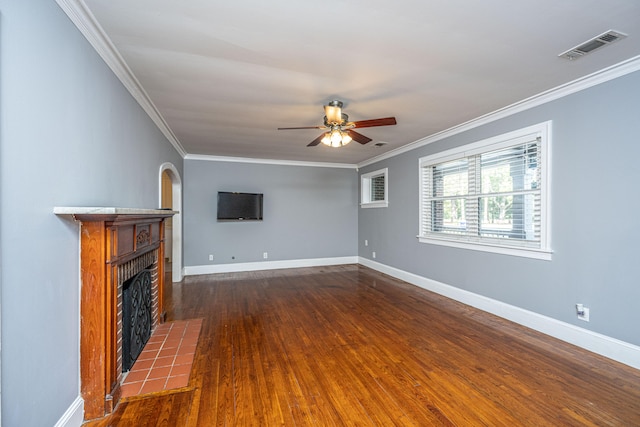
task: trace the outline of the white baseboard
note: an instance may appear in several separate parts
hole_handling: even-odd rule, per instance
[[[498,316],[567,342],[637,369],[640,369],[640,347],[632,344],[545,316],[461,289],[364,258],[360,257],[358,262],[363,265],[414,285]]]
[[[238,272],[292,268],[314,267],[321,266],[352,264],[357,264],[360,258],[356,256],[349,256],[347,257],[319,258],[315,259],[308,259],[288,260],[225,264],[216,264],[184,267],[184,276],[221,273]]]
[[[84,420],[84,402],[81,396],[78,396],[71,405],[54,426],[55,427],[80,427]]]

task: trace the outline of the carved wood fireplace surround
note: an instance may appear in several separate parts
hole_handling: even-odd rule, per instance
[[[100,418],[112,412],[120,398],[123,373],[122,364],[122,284],[144,269],[150,269],[152,276],[152,328],[164,321],[165,313],[163,307],[164,263],[164,220],[177,212],[168,210],[116,208],[62,208],[54,208],[54,214],[69,215],[81,223],[80,249],[81,289],[80,321],[81,393],[84,400],[85,420]]]

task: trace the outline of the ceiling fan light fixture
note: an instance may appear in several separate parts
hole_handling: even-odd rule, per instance
[[[326,121],[330,124],[341,124],[343,120],[341,109],[344,104],[340,101],[334,100],[324,107],[325,111]]]
[[[322,143],[328,146],[338,148],[346,145],[352,141],[351,136],[347,132],[343,132],[340,128],[336,127],[325,134],[321,140]]]
[[[338,129],[334,129],[336,130],[331,131],[330,138],[332,145],[332,146],[336,146],[337,144],[341,143],[342,139],[342,137],[341,133]]]
[[[353,130],[356,128],[372,127],[393,125],[397,124],[395,117],[389,117],[349,122],[348,114],[342,113],[343,102],[337,100],[333,100],[323,107],[325,111],[324,122],[324,126],[285,127],[283,128],[279,127],[278,130],[299,129],[322,129],[326,131],[317,137],[306,146],[311,147],[316,146],[321,143],[330,147],[341,147],[347,145],[353,140],[363,145],[373,140],[372,139]]]

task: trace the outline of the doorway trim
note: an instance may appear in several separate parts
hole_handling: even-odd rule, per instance
[[[171,209],[178,212],[173,216],[172,237],[172,282],[180,282],[183,277],[182,252],[182,184],[179,172],[172,163],[168,162],[161,165],[159,171],[159,195],[158,199],[159,207],[162,208],[162,176],[165,171],[171,180],[172,190],[172,204]]]

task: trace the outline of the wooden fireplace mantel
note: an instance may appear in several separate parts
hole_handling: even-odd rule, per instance
[[[157,316],[153,321],[155,325],[164,321],[163,297],[164,279],[164,220],[178,212],[169,210],[104,207],[56,207],[53,212],[58,215],[70,215],[80,223],[80,236],[81,298],[80,315],[81,394],[84,400],[85,420],[99,418],[112,412],[121,395],[120,385],[122,374],[122,368],[119,358],[119,351],[118,326],[122,316],[118,293],[119,285],[118,268],[143,257],[156,258],[157,272]]]

